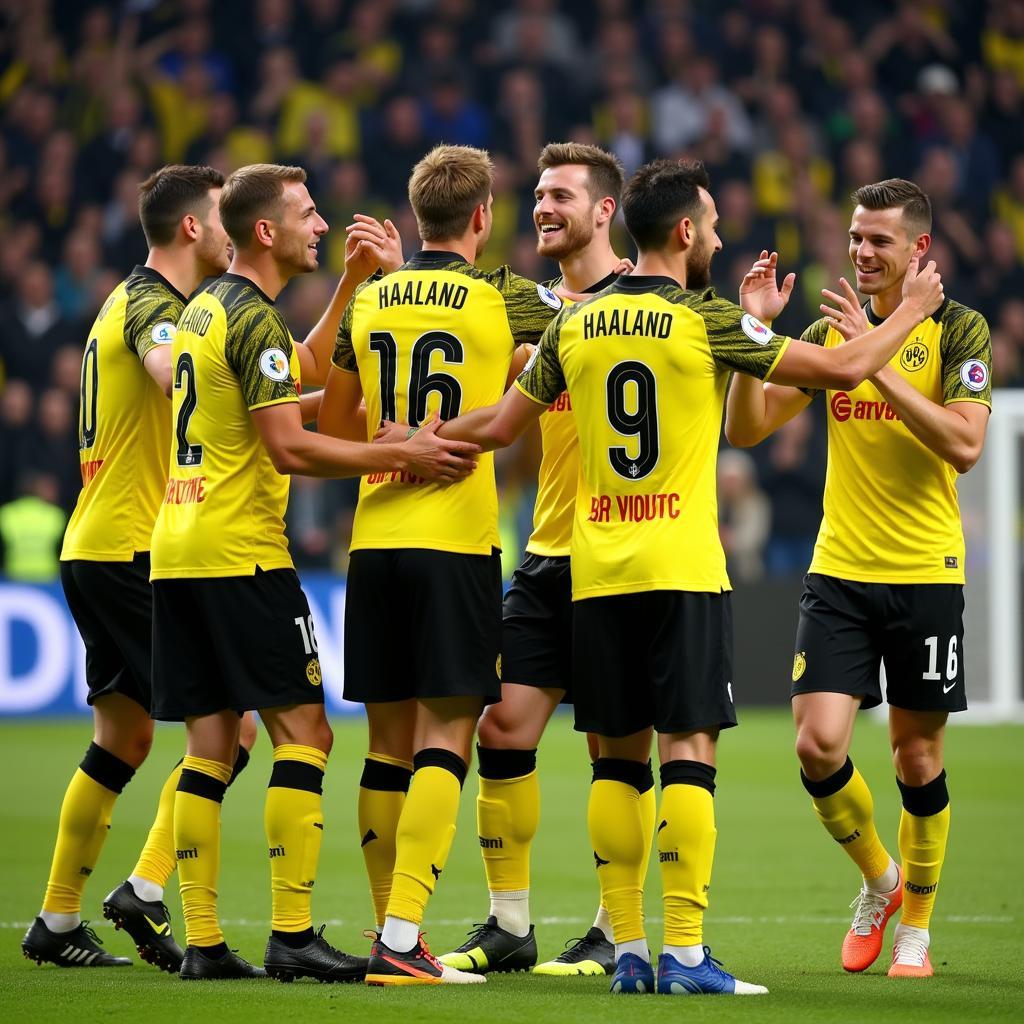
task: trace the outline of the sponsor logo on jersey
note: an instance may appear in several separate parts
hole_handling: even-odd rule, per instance
[[[965,362],[960,369],[960,377],[963,384],[972,391],[980,392],[988,385],[989,373],[987,366],[979,360],[972,359]]]
[[[285,354],[281,349],[274,348],[264,351],[261,355],[259,361],[259,367],[264,376],[276,382],[281,382],[287,379],[289,375],[289,363]]]
[[[916,339],[905,346],[900,356],[900,365],[907,371],[914,372],[924,367],[928,361],[929,353],[927,346]]]
[[[537,293],[542,302],[556,310],[562,309],[563,301],[550,289],[541,284],[537,284]]]
[[[322,672],[320,663],[317,657],[313,657],[308,662],[306,668],[306,673],[307,679],[312,686],[320,686],[322,683]]]
[[[795,683],[802,677],[806,669],[806,652],[800,651],[795,654],[794,659],[792,673],[792,679]]]
[[[844,422],[852,418],[856,420],[877,420],[900,421],[901,417],[890,404],[882,400],[858,400],[854,403],[846,392],[836,392],[831,399],[830,408],[834,419],[839,422]]]
[[[741,318],[740,325],[743,332],[749,339],[760,345],[767,345],[773,336],[773,332],[757,318],[748,313],[744,313]]]
[[[169,344],[173,342],[176,334],[176,325],[172,322],[164,322],[156,324],[152,329],[151,334],[152,341],[157,344]]]

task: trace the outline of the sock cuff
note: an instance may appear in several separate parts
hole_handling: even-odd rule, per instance
[[[843,766],[830,776],[820,781],[810,780],[801,769],[800,775],[802,784],[812,798],[823,798],[831,796],[838,792],[848,784],[854,775],[855,770],[852,759],[848,756]]]
[[[181,773],[177,787],[177,792],[189,793],[218,803],[222,803],[231,771],[230,766],[211,760],[187,756],[183,760]]]
[[[239,746],[232,772],[227,784],[230,787],[238,776],[247,766],[250,760],[250,753],[245,747]]]
[[[663,791],[667,786],[676,784],[693,786],[704,789],[713,796],[716,788],[715,781],[717,772],[715,767],[699,761],[678,759],[663,763],[660,769],[661,783]]]
[[[654,788],[655,782],[653,772],[652,762],[648,760],[645,773],[641,784],[638,788],[638,792],[643,795]]]
[[[404,759],[393,757],[389,755],[368,751],[366,760],[401,768],[411,773],[413,770],[413,762]]]
[[[392,758],[386,762],[379,759],[379,755],[370,754],[365,760],[359,786],[369,790],[407,793],[412,775],[412,766]]]
[[[427,767],[435,767],[443,769],[455,776],[462,789],[468,770],[468,766],[462,758],[453,752],[442,748],[426,748],[415,753],[413,762],[414,772]]]
[[[922,786],[916,787],[906,785],[897,778],[897,784],[901,795],[903,808],[910,814],[916,817],[927,817],[940,813],[949,805],[949,799],[945,769],[936,778]]]
[[[284,788],[309,792],[322,796],[323,788],[324,770],[306,762],[297,760],[283,760],[275,758],[267,788]]]
[[[81,771],[101,786],[119,795],[135,774],[135,769],[112,753],[92,742],[89,746],[79,766]]]
[[[232,766],[222,762],[186,755],[182,761],[182,769],[205,774],[226,785],[231,775]]]
[[[650,770],[650,764],[621,758],[605,758],[599,757],[593,763],[593,782],[604,780],[617,781],[635,788],[639,792],[644,782],[645,776]]]
[[[318,770],[322,773],[325,772],[328,760],[328,755],[319,749],[311,746],[299,744],[281,744],[273,748],[273,759],[275,763],[283,761],[300,762]]]
[[[501,749],[485,747],[477,744],[478,772],[481,778],[493,780],[507,780],[524,777],[536,770],[537,749]]]

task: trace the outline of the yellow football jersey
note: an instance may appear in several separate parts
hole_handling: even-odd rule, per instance
[[[333,361],[339,370],[358,373],[366,405],[368,434],[372,435],[381,419],[421,424],[437,412],[443,420],[498,401],[503,393],[515,345],[537,341],[562,303],[549,289],[512,273],[506,266],[486,273],[450,251],[422,251],[389,276],[362,284],[343,315]],[[498,506],[492,453],[483,454],[473,475],[456,485],[443,486],[403,472],[381,472],[362,477],[350,549],[423,548],[470,554],[488,554],[499,545]]]
[[[810,571],[859,582],[906,583],[964,583],[964,541],[958,503],[956,470],[916,438],[869,380],[849,392],[828,391],[828,462],[821,523]],[[934,403],[975,402],[991,407],[991,345],[987,323],[979,313],[949,299],[913,331],[889,364],[909,383]],[[805,340],[832,348],[842,343],[842,336],[821,319],[804,331]],[[867,308],[872,324],[881,323]]]
[[[528,552],[542,556],[555,557],[569,557],[580,466],[578,440],[569,392],[563,392],[540,418],[542,452],[534,511],[534,528],[526,546]],[[585,291],[596,294],[617,280],[617,274],[610,274]],[[547,283],[553,289],[562,285],[562,278]]]
[[[195,577],[199,578],[253,575],[257,569],[292,568],[285,532],[284,515],[288,500],[290,477],[277,473],[249,412],[280,403],[298,402],[299,362],[290,333],[275,305],[248,278],[228,273],[210,283],[191,300],[180,318],[174,345],[173,429],[167,486],[152,538],[151,578]]]
[[[578,429],[582,467],[571,550],[574,599],[658,590],[720,592],[730,587],[718,531],[716,464],[727,382],[732,369],[767,379],[789,343],[732,303],[716,297],[713,290],[685,291],[669,278],[629,276],[620,279],[600,294],[563,312],[546,332],[538,350],[515,384],[529,397],[546,405],[568,388]]]
[[[79,425],[80,461],[83,485],[63,540],[61,560],[131,561],[135,553],[149,551],[151,535],[166,483],[166,446],[171,420],[170,403],[142,364],[152,347],[173,342],[176,324],[186,301],[158,271],[138,265],[105,301],[91,329],[82,362]]]

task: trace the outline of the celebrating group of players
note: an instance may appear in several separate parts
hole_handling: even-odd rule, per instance
[[[151,250],[100,310],[83,355],[80,434],[83,489],[63,543],[61,581],[84,641],[96,734],[66,792],[44,905],[22,942],[26,957],[65,966],[121,966],[80,919],[81,893],[101,850],[116,799],[148,753],[155,719],[186,722],[187,751],[163,787],[156,819],[134,872],[104,900],[104,914],[129,932],[143,958],[186,979],[301,977],[391,985],[483,982],[489,971],[611,975],[613,993],[760,994],[768,990],[729,975],[702,942],[716,836],[713,803],[718,732],[734,725],[730,588],[717,526],[716,461],[723,416],[731,443],[756,444],[827,389],[830,460],[822,526],[801,604],[792,677],[801,776],[819,818],[864,876],[841,963],[862,972],[879,956],[888,919],[902,906],[890,976],[930,976],[928,927],[950,822],[941,744],[947,713],[964,709],[963,544],[955,481],[980,455],[990,404],[990,344],[984,319],[944,296],[934,264],[921,267],[930,243],[930,202],[913,183],[893,179],[857,190],[849,244],[864,309],[845,280],[800,341],[771,331],[795,284],[776,280],[777,255],[764,252],[743,281],[737,306],[709,287],[718,216],[702,166],[663,160],[643,166],[626,184],[617,159],[593,146],[565,142],[542,150],[534,214],[540,254],[559,261],[562,276],[547,288],[510,272],[475,268],[490,235],[493,168],[485,151],[438,146],[413,168],[408,192],[424,247],[406,262],[393,224],[358,215],[348,229],[346,269],[328,308],[304,342],[295,343],[274,301],[291,277],[317,268],[317,241],[327,230],[297,168],[254,164],[224,178],[210,167],[164,167],[140,186],[140,215]],[[345,698],[366,704],[369,737],[357,815],[377,927],[369,959],[337,951],[312,924],[311,900],[324,824],[321,791],[331,744],[313,621],[288,553],[283,520],[291,474],[362,477],[352,539],[345,622]],[[538,744],[555,707],[568,700],[589,740],[593,774],[587,821],[602,899],[593,927],[556,959],[540,964],[529,908],[531,843],[539,825]],[[264,819],[271,866],[272,922],[262,970],[228,949],[217,918],[221,803],[255,739],[255,710],[274,744]],[[446,862],[477,731],[479,840],[491,896],[488,918],[456,951],[433,957],[419,929]],[[502,605],[493,455],[539,418],[543,444],[534,531]],[[847,755],[857,710],[878,704],[884,659],[901,814],[898,864],[876,834],[870,792]],[[644,879],[655,840],[663,875],[664,950],[652,966],[642,913]],[[187,948],[174,942],[163,894],[177,865]],[[636,266],[613,253],[608,229],[619,210],[638,251]],[[661,806],[649,756],[657,732]]]

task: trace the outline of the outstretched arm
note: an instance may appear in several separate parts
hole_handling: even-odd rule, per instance
[[[476,409],[443,424],[438,436],[475,443],[485,450],[509,447],[549,406],[530,399],[517,387],[513,385],[496,404]]]

